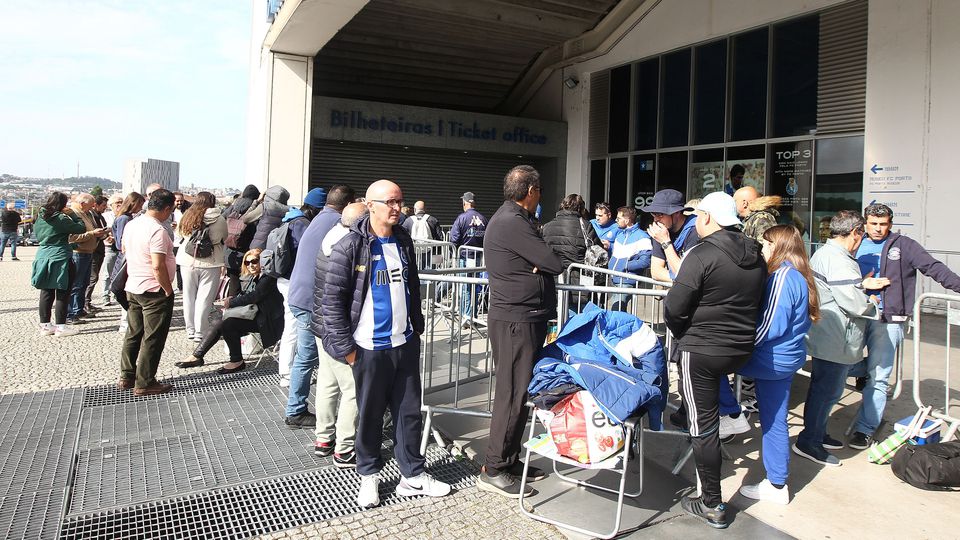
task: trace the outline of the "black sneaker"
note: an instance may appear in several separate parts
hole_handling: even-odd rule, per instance
[[[285,424],[292,429],[299,429],[308,427],[312,428],[316,426],[316,415],[306,410],[302,413],[294,416],[287,416],[285,419]]]
[[[527,470],[526,478],[527,482],[533,482],[544,479],[547,475],[543,470],[530,464]],[[511,466],[508,472],[515,477],[519,479],[523,473],[524,463],[518,460],[513,466]]]
[[[329,442],[325,442],[315,441],[314,446],[314,452],[316,456],[323,457],[328,457],[334,453],[334,444]]]
[[[65,321],[65,324],[69,325],[73,325],[80,324],[81,321],[78,318],[74,317],[67,317]]]
[[[520,480],[508,472],[501,472],[495,475],[491,475],[487,473],[487,469],[485,466],[477,478],[477,485],[478,489],[489,492],[498,494],[511,499],[518,499],[520,496],[520,490],[521,484]],[[523,496],[529,496],[533,492],[532,488],[528,484]]]
[[[700,497],[693,498],[689,496],[684,496],[681,501],[681,506],[684,511],[705,521],[709,526],[719,529],[723,529],[728,527],[728,522],[726,521],[725,504],[722,503],[713,508],[709,507],[703,503]]]
[[[338,453],[334,454],[334,463],[337,468],[346,469],[355,469],[357,464],[355,451],[351,450],[345,453]]]
[[[855,389],[860,392],[862,392],[865,387],[867,383],[867,378],[865,377],[856,377],[855,382]]]
[[[873,439],[869,436],[860,432],[855,432],[848,441],[848,444],[850,448],[858,450],[864,450],[870,447],[872,440]]]
[[[844,443],[831,437],[829,434],[825,434],[822,443],[823,448],[831,450],[838,450],[844,448]]]

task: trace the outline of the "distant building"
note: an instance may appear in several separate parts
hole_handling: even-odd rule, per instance
[[[171,191],[177,191],[179,187],[179,163],[175,162],[153,159],[130,159],[125,162],[123,181],[123,192],[128,193],[135,191],[142,194],[150,184],[156,183]]]

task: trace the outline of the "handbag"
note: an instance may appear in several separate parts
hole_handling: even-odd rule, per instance
[[[910,423],[907,428],[901,431],[896,431],[891,435],[879,443],[874,443],[868,451],[867,458],[869,462],[879,464],[887,464],[891,462],[898,450],[902,447],[912,438],[918,434],[933,407],[929,406],[928,407],[919,409]]]
[[[111,287],[110,291],[116,299],[118,304],[125,310],[129,309],[129,303],[126,296],[125,287],[128,276],[127,265],[124,252],[120,252],[116,258],[114,268],[111,277]]]
[[[606,268],[609,259],[609,255],[606,249],[601,245],[596,245],[591,243],[584,227],[584,220],[580,219],[580,224],[581,232],[585,242],[586,250],[584,259],[584,263],[591,266],[603,268]]]
[[[231,307],[224,309],[222,319],[237,318],[237,319],[254,320],[258,312],[258,306],[255,304],[248,304],[240,306]]]

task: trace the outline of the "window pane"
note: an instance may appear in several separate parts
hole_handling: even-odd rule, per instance
[[[813,170],[813,145],[811,140],[774,144],[770,144],[768,172],[770,185],[769,194],[782,196],[779,222],[793,224],[799,229],[805,242],[810,243],[811,199],[810,195]]]
[[[688,199],[701,198],[710,193],[722,190],[724,182],[724,151],[721,147],[712,149],[696,150],[692,151],[688,195]]]
[[[757,189],[761,194],[765,193],[766,168],[765,151],[764,145],[748,145],[750,146],[732,147],[727,148],[727,158],[725,171],[726,175],[725,191],[731,193],[743,186],[751,186]]]
[[[726,76],[727,44],[726,40],[722,40],[695,48],[694,111],[694,144],[705,144],[723,142],[726,95]]]
[[[661,140],[660,147],[684,146],[688,145],[691,53],[689,49],[684,49],[664,56]],[[685,178],[685,173],[680,179]]]
[[[773,137],[789,136],[810,134],[816,127],[819,31],[819,17],[817,15],[774,26],[773,43],[773,74],[771,131]]]
[[[637,155],[631,156],[632,172],[632,183],[633,205],[638,211],[638,221],[644,229],[652,220],[649,215],[639,210],[652,202],[652,198],[656,190],[655,177],[655,167],[656,157],[653,153],[645,155]]]
[[[824,139],[817,141],[816,152],[816,176],[813,215],[815,234],[811,241],[823,243],[829,236],[829,219],[837,210],[848,209],[857,210],[862,208],[863,164],[864,137],[846,137],[833,139]],[[820,222],[826,218],[826,237]]]
[[[591,207],[597,203],[606,201],[605,179],[606,167],[606,160],[601,159],[591,161],[590,168],[590,200],[589,202]]]
[[[732,37],[731,104],[731,117],[730,140],[760,139],[765,137],[766,125],[768,46],[768,28],[763,28],[758,30]]]
[[[668,188],[677,190],[682,193],[686,193],[687,161],[687,156],[688,152],[684,151],[678,152],[669,152],[659,154],[659,166],[657,190],[668,189]]]
[[[636,92],[634,105],[635,117],[635,141],[634,150],[652,149],[656,148],[657,119],[659,84],[659,57],[636,64],[635,69]]]
[[[610,93],[608,135],[608,151],[612,153],[628,151],[629,131],[631,66],[627,65],[611,70],[610,83]]]
[[[610,159],[610,180],[609,201],[612,210],[626,205],[627,201],[627,182],[628,160],[627,158]]]

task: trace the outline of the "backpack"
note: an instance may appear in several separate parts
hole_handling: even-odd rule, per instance
[[[897,477],[915,487],[927,490],[945,491],[960,487],[960,441],[947,442],[922,445],[905,445],[899,449],[893,458],[891,465],[892,471]]]
[[[288,278],[292,271],[296,255],[292,245],[290,224],[293,220],[281,224],[281,225],[269,233],[264,250],[260,253],[261,267],[261,273],[276,278]]]
[[[423,214],[422,216],[412,216],[409,218],[413,220],[413,225],[411,231],[411,237],[416,240],[433,240],[433,236],[428,221],[431,215],[427,214]]]
[[[209,257],[213,254],[214,246],[209,236],[208,226],[202,224],[199,229],[193,231],[184,244],[184,249],[192,258],[204,258]]]
[[[241,214],[232,213],[231,215],[226,218],[227,230],[227,235],[224,241],[224,245],[232,249],[238,249],[239,245],[239,239],[244,230],[246,225],[243,221]]]

